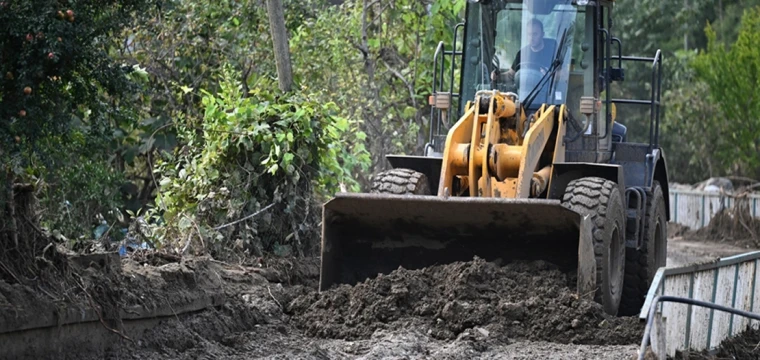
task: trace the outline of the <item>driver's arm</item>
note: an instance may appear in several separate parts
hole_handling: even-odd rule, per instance
[[[500,79],[497,79],[501,82],[514,82],[514,76],[516,72],[516,68],[519,64],[520,57],[521,51],[518,51],[514,60],[511,66],[507,71],[500,74]],[[496,71],[491,73],[492,80],[496,80]]]

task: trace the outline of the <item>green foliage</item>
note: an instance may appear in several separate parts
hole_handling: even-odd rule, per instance
[[[158,229],[157,240],[164,245],[180,246],[177,241],[200,235],[206,244],[213,243],[212,250],[219,252],[238,244],[259,254],[286,245],[299,250],[309,250],[308,244],[301,243],[301,237],[313,241],[319,213],[313,209],[313,193],[330,196],[342,185],[352,190],[358,190],[358,184],[351,176],[352,172],[368,170],[369,157],[361,142],[366,136],[357,129],[359,123],[339,116],[336,105],[313,100],[309,93],[273,95],[274,83],[262,81],[247,94],[242,91],[243,87],[228,66],[218,94],[202,91],[205,111],[202,121],[197,122],[187,119],[177,124],[180,139],[185,145],[177,154],[157,163],[157,172],[161,175],[158,205],[166,225]],[[276,203],[275,217],[268,213],[264,222],[250,221],[222,229],[217,227],[257,211],[271,203]]]
[[[64,5],[55,0],[2,1],[0,13],[0,47],[3,55],[0,59],[0,115],[4,120],[0,125],[0,146],[3,150],[14,153],[33,150],[34,142],[38,139],[70,131],[74,122],[82,122],[73,130],[88,131],[99,131],[108,124],[114,102],[126,90],[130,89],[130,82],[122,68],[111,61],[107,54],[111,34],[126,25],[130,12],[138,10],[146,1],[78,1],[74,4]]]
[[[661,143],[668,160],[670,181],[690,183],[699,181],[712,176],[722,176],[728,174],[728,169],[717,155],[720,149],[732,146],[730,140],[716,135],[721,133],[722,121],[718,120],[723,118],[717,103],[708,97],[709,89],[706,83],[699,81],[691,64],[697,53],[682,51],[669,61],[671,72],[672,84],[669,90],[664,91],[662,100],[666,105],[661,127]]]
[[[318,17],[307,20],[293,32],[291,43],[296,81],[311,89],[324,89],[325,100],[337,102],[345,117],[364,119],[363,129],[368,133],[368,146],[372,155],[373,171],[382,170],[385,166],[384,155],[392,153],[407,153],[420,154],[426,140],[428,106],[426,99],[432,88],[433,55],[438,41],[444,41],[449,47],[453,39],[453,29],[464,9],[464,0],[433,2],[429,7],[424,2],[408,0],[371,1],[363,0],[349,0],[338,6],[327,7],[321,10]]]
[[[267,18],[263,1],[256,0],[236,1],[212,1],[166,0],[144,12],[134,14],[136,26],[123,32],[122,37],[129,40],[129,47],[112,55],[129,64],[135,64],[145,71],[134,78],[143,85],[140,92],[130,99],[141,121],[121,123],[114,133],[118,135],[115,146],[118,167],[126,170],[128,179],[140,187],[126,205],[132,213],[154,201],[155,184],[151,179],[153,158],[160,152],[184,146],[178,138],[172,119],[183,117],[195,121],[203,116],[202,94],[195,89],[205,89],[213,94],[218,91],[224,67],[229,66],[235,69],[237,79],[242,83],[244,92],[261,77],[270,78],[275,71]],[[286,1],[287,24],[294,28],[307,16],[310,3],[302,1]]]
[[[130,39],[132,45],[120,56],[126,62],[139,64],[147,69],[150,93],[141,100],[154,116],[174,116],[172,112],[177,111],[196,116],[202,115],[201,94],[196,91],[184,91],[177,96],[174,90],[180,86],[186,89],[205,89],[211,92],[217,92],[224,67],[230,64],[234,69],[245,90],[260,77],[273,77],[276,72],[265,2],[261,0],[163,0],[161,6],[153,7],[144,13],[135,14],[136,26],[124,31],[124,37]],[[324,6],[324,1],[314,0],[284,1],[287,28],[292,31],[311,18]]]
[[[733,154],[735,136],[742,137],[735,127],[747,126],[746,122],[724,112],[726,92],[716,96],[716,83],[710,84],[704,71],[696,72],[692,65],[698,52],[707,50],[709,58],[713,50],[708,49],[733,43],[739,34],[741,13],[760,4],[759,0],[727,1],[689,0],[672,2],[652,0],[616,2],[613,23],[613,34],[622,40],[624,55],[652,56],[658,48],[662,50],[664,62],[663,93],[663,112],[661,138],[673,180],[683,182],[698,182],[708,177],[743,173],[751,176],[750,152],[747,144],[743,155]],[[613,98],[649,99],[651,90],[651,70],[649,64],[624,63],[627,80],[613,85]],[[629,128],[630,137],[636,141],[647,141],[649,118],[648,107],[618,106],[619,119]],[[708,68],[720,77],[736,72],[747,76],[747,68],[735,62],[721,63],[716,55]],[[735,87],[727,81],[723,85],[727,89]],[[707,32],[704,27],[711,23]]]
[[[756,91],[760,85],[760,50],[757,46],[760,41],[760,6],[746,11],[742,19],[737,40],[728,48],[717,40],[717,35],[714,29],[708,25],[706,32],[708,39],[707,51],[701,54],[695,59],[694,64],[698,77],[708,85],[711,100],[716,102],[724,116],[724,120],[712,135],[729,141],[731,145],[717,148],[717,156],[737,174],[760,175],[760,117],[760,102],[757,98]]]
[[[273,250],[275,243],[292,245],[317,226],[318,209],[312,211],[312,192],[323,197],[332,196],[340,182],[354,191],[368,180],[361,175],[384,167],[384,154],[416,152],[424,144],[427,107],[425,99],[431,88],[433,51],[439,39],[451,43],[458,14],[462,12],[465,0],[427,4],[419,1],[397,0],[376,2],[353,0],[334,7],[321,0],[284,1],[297,93],[273,97],[275,70],[268,21],[263,1],[198,1],[174,0],[139,17],[141,24],[127,33],[135,46],[123,55],[126,62],[139,64],[148,70],[148,92],[136,101],[156,119],[174,118],[177,126],[161,129],[161,134],[176,134],[178,146],[171,157],[155,163],[162,182],[155,209],[147,215],[166,226],[153,226],[153,235],[166,245],[179,246],[190,237],[217,244],[214,251],[241,241],[256,252]],[[261,222],[252,220],[217,232],[214,227],[254,212],[269,203],[288,204],[274,219],[262,215]],[[305,128],[304,119],[317,123]],[[280,119],[270,124],[261,119]]]
[[[38,145],[52,154],[35,166],[28,169],[32,176],[40,179],[45,182],[40,188],[40,196],[42,225],[74,240],[93,239],[92,229],[102,221],[115,220],[122,217],[119,209],[122,205],[120,187],[125,181],[123,173],[118,171],[100,159],[88,153],[93,147],[85,137],[75,136],[66,141],[53,137],[44,139]],[[54,151],[48,147],[57,147]],[[118,234],[114,231],[111,235]]]
[[[114,36],[130,23],[132,13],[141,11],[151,4],[150,0],[106,1],[84,0],[80,1],[27,0],[0,2],[0,122],[0,159],[4,165],[5,178],[12,182],[37,183],[41,204],[42,224],[57,228],[73,239],[90,234],[91,226],[97,225],[100,215],[116,219],[118,214],[111,211],[122,201],[118,188],[123,176],[111,157],[111,144],[115,141],[114,128],[119,123],[134,122],[134,112],[129,102],[124,102],[126,95],[137,89],[129,74],[134,68],[114,62],[109,53],[121,44]]]

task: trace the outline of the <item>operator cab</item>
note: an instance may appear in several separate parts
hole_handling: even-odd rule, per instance
[[[599,88],[595,80],[596,66],[593,42],[595,38],[594,15],[586,16],[586,11],[594,11],[594,7],[579,6],[572,0],[519,1],[511,0],[479,0],[475,6],[470,6],[467,14],[462,85],[463,99],[474,99],[477,91],[495,89],[504,92],[513,92],[527,112],[534,111],[543,104],[556,105],[566,104],[580,119],[579,106],[581,96],[598,96]]]
[[[566,126],[566,160],[581,162],[610,162],[618,145],[629,141],[626,126],[618,122],[616,105],[645,106],[649,108],[649,151],[658,146],[662,68],[661,51],[657,52],[654,57],[622,56],[622,42],[611,34],[613,0],[468,0],[465,13],[465,21],[455,26],[453,45],[448,51],[442,41],[434,54],[433,91],[429,100],[431,107],[429,135],[424,151],[424,156],[441,157],[448,131],[464,113],[468,103],[476,99],[479,91],[497,90],[510,96],[527,120],[543,105],[565,106],[567,111],[563,116]],[[652,68],[651,99],[612,99],[610,83],[624,80],[623,61],[650,63]],[[509,126],[525,127],[510,121]]]

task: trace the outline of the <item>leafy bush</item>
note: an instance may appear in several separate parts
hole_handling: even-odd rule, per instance
[[[205,113],[202,120],[182,119],[177,123],[179,136],[184,147],[156,164],[160,176],[160,192],[155,209],[148,214],[155,220],[160,213],[165,224],[154,228],[150,234],[159,245],[183,249],[194,239],[209,248],[215,256],[225,256],[224,251],[230,249],[245,249],[259,255],[265,252],[309,252],[315,250],[320,212],[318,207],[324,198],[337,191],[341,185],[352,190],[358,190],[358,184],[350,175],[355,170],[366,171],[369,165],[369,156],[363,145],[364,133],[358,130],[359,123],[340,117],[334,104],[315,101],[310,93],[273,94],[276,85],[262,78],[247,95],[232,69],[228,67],[217,95],[202,90]],[[275,206],[258,217],[228,226],[223,226],[256,212],[271,204]]]
[[[430,2],[413,0],[372,1],[368,0],[347,0],[338,6],[324,7],[315,19],[305,19],[301,25],[293,31],[290,43],[293,56],[295,80],[314,89],[328,89],[325,93],[329,100],[337,103],[346,117],[364,119],[362,129],[369,134],[367,144],[372,156],[372,172],[382,171],[386,167],[385,154],[420,154],[427,139],[429,107],[426,99],[432,88],[434,52],[439,41],[444,41],[449,51],[453,41],[453,27],[460,21],[465,4],[464,0]]]
[[[661,143],[668,161],[668,173],[670,180],[675,182],[694,183],[709,177],[726,175],[729,169],[729,163],[718,158],[717,154],[720,148],[730,147],[730,140],[716,135],[721,131],[722,124],[715,119],[724,118],[717,103],[709,99],[709,87],[697,77],[691,64],[697,52],[677,52],[669,61],[670,76],[672,80],[671,88],[663,92],[663,103],[668,105],[664,110],[661,128]]]
[[[108,52],[113,43],[110,36],[128,23],[131,12],[142,8],[147,1],[134,0],[126,1],[79,1],[70,3],[52,0],[0,1],[0,70],[0,117],[6,121],[0,122],[0,149],[13,153],[38,150],[33,144],[38,139],[67,132],[72,129],[96,132],[104,130],[118,106],[119,95],[132,88],[123,68],[111,61]]]
[[[113,172],[109,151],[114,123],[135,121],[129,112],[130,105],[120,102],[122,96],[137,88],[127,74],[133,69],[113,62],[109,54],[117,42],[113,35],[132,21],[130,13],[146,8],[149,0],[107,1],[89,1],[25,0],[27,1],[0,1],[0,119],[0,150],[6,181],[36,183],[42,199],[44,225],[63,226],[64,215],[67,223],[62,230],[75,238],[90,230],[83,224],[95,222],[95,214],[107,212],[120,201],[118,194],[120,175]]]
[[[123,96],[135,89],[127,74],[132,68],[114,62],[108,54],[120,44],[114,36],[130,23],[132,14],[145,8],[152,0],[8,0],[0,2],[0,159],[3,194],[0,198],[0,260],[4,265],[0,271],[0,279],[37,278],[40,274],[35,264],[50,241],[37,225],[61,226],[75,238],[90,231],[85,224],[95,222],[98,214],[105,216],[119,202],[118,189],[119,175],[112,170],[108,145],[112,139],[113,123],[120,121],[132,121],[129,102],[122,102]],[[43,208],[39,209],[34,195],[41,195]]]
[[[120,188],[125,181],[124,174],[114,168],[100,157],[91,155],[90,151],[99,146],[80,134],[64,140],[58,137],[51,137],[40,140],[37,145],[49,155],[39,158],[35,165],[28,168],[30,178],[39,178],[38,195],[40,199],[41,225],[63,235],[73,241],[93,239],[92,230],[104,221],[112,224],[122,217],[119,209],[123,204]],[[116,235],[118,231],[112,231],[108,235]],[[56,147],[55,151],[49,148]]]

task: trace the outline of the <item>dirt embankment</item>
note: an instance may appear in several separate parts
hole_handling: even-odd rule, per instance
[[[473,335],[484,334],[504,340],[542,340],[563,343],[590,344],[631,344],[640,341],[643,327],[636,318],[618,318],[606,315],[600,305],[592,301],[579,299],[572,291],[571,278],[561,272],[552,264],[541,261],[512,263],[502,266],[479,259],[471,261],[435,266],[419,270],[399,269],[393,272],[351,287],[344,285],[323,293],[310,292],[295,299],[286,308],[296,326],[312,336],[324,338],[363,339],[370,337],[375,331],[408,328],[422,329],[435,339],[454,339],[466,332]]]
[[[186,359],[204,357],[232,359],[376,359],[399,358],[428,359],[531,359],[537,356],[548,359],[586,358],[615,359],[632,356],[643,331],[638,319],[609,317],[595,302],[578,299],[571,291],[570,278],[546,262],[513,263],[502,266],[476,259],[472,261],[438,266],[413,271],[401,269],[352,287],[341,286],[319,294],[311,285],[318,275],[312,270],[292,271],[297,267],[280,265],[279,274],[291,273],[296,276],[282,278],[272,275],[272,270],[221,268],[214,269],[226,283],[225,290],[231,300],[220,308],[171,319],[145,332],[138,344],[126,344],[107,353],[106,359],[126,354],[143,359]],[[273,279],[264,282],[262,274]],[[600,345],[566,345],[562,344],[596,344]]]

